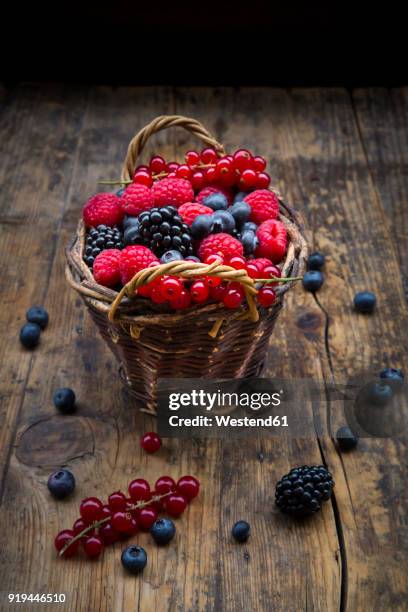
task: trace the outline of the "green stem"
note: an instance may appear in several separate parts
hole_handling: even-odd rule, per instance
[[[63,556],[66,550],[75,542],[79,540],[89,532],[96,528],[97,528],[111,520],[112,516],[108,516],[87,526],[87,527],[71,539],[59,552],[59,556]],[[169,491],[169,492],[161,495],[153,496],[150,500],[138,502],[137,504],[133,504],[129,506],[125,511],[129,512],[136,509],[145,507],[171,494],[173,491]]]

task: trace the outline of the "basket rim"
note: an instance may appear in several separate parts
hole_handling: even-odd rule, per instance
[[[159,308],[156,311],[152,303],[144,297],[131,299],[125,298],[118,308],[115,317],[115,323],[172,325],[181,319],[191,318],[196,320],[201,318],[211,322],[222,317],[225,321],[242,316],[246,309],[242,307],[234,311],[229,310],[219,303],[196,304],[178,313],[165,311]],[[81,218],[78,224],[75,235],[66,248],[66,278],[71,287],[76,290],[87,303],[96,310],[108,316],[111,305],[118,296],[119,292],[96,283],[90,270],[83,259],[86,234],[86,228]],[[284,223],[288,233],[288,248],[282,268],[282,276],[292,275],[297,276],[302,275],[306,266],[307,244],[303,235],[304,223],[300,213],[285,203],[277,193],[280,207],[279,219]],[[277,287],[276,292],[278,299],[270,308],[274,307],[294,284],[293,280]]]

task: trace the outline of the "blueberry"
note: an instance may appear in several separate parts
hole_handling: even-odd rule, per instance
[[[324,277],[321,271],[315,270],[310,270],[304,274],[303,281],[303,286],[305,290],[313,293],[319,290],[323,284],[324,280]]]
[[[166,251],[161,257],[160,260],[161,263],[168,263],[173,261],[182,260],[183,260],[183,258],[182,254],[178,251],[174,249]]]
[[[373,293],[366,291],[360,292],[355,295],[354,300],[354,306],[357,311],[361,313],[368,314],[372,313],[374,309],[376,302],[376,297]]]
[[[76,398],[75,394],[73,390],[69,388],[62,388],[56,390],[53,396],[53,400],[55,407],[59,409],[63,413],[67,414],[71,413],[75,411],[75,404]]]
[[[402,370],[397,368],[384,368],[379,374],[379,378],[386,380],[393,381],[394,386],[399,386],[403,383],[404,379],[404,374]]]
[[[248,230],[252,231],[256,233],[258,226],[253,222],[248,221],[244,223],[242,229],[243,231]]]
[[[246,542],[250,534],[250,527],[249,523],[243,520],[240,520],[234,524],[231,532],[233,537],[236,541],[241,543]]]
[[[75,485],[75,479],[73,475],[69,470],[65,469],[61,469],[54,472],[49,477],[47,485],[49,490],[54,497],[58,499],[62,499],[70,495],[74,491]]]
[[[203,238],[207,236],[211,233],[213,226],[214,218],[213,220],[213,215],[198,215],[194,220],[191,226],[191,233],[194,238],[198,239]]]
[[[318,252],[313,252],[315,253],[310,254],[307,261],[307,269],[310,270],[320,270],[324,265],[325,261],[325,257],[322,253]]]
[[[37,323],[33,323],[29,322],[22,327],[20,331],[20,341],[24,347],[31,349],[35,347],[38,343],[40,338],[41,332],[41,328]]]
[[[228,207],[228,201],[225,195],[219,192],[210,195],[203,199],[202,204],[210,208],[215,211],[218,210],[226,210]]]
[[[201,260],[197,257],[193,255],[190,255],[185,258],[186,261],[192,261],[196,262],[201,263]]]
[[[125,229],[129,227],[133,227],[134,226],[139,227],[139,218],[134,216],[125,216],[123,223]]]
[[[239,192],[235,195],[234,200],[234,204],[238,202],[240,202],[249,194],[246,192]]]
[[[248,220],[251,213],[251,207],[245,202],[237,202],[233,206],[229,208],[229,211],[234,218],[237,226],[241,226]]]
[[[380,383],[374,383],[371,387],[369,391],[369,398],[374,405],[378,406],[384,406],[392,399],[393,393],[391,386],[382,382]]]
[[[162,518],[155,521],[151,528],[150,532],[157,545],[165,545],[169,543],[174,537],[176,532],[176,528],[172,520],[167,518]]]
[[[26,316],[27,321],[31,323],[35,323],[40,326],[41,329],[45,329],[48,323],[49,318],[47,312],[44,307],[40,306],[34,306],[27,311]]]
[[[231,233],[234,228],[235,230],[235,222],[234,218],[230,212],[222,210],[214,211],[213,219],[214,217],[214,223],[218,222],[218,220],[221,220],[222,227],[222,231],[226,233]]]
[[[249,255],[253,254],[258,245],[258,240],[254,232],[250,231],[251,230],[247,230],[242,233],[241,238],[241,242],[244,248],[245,255]]]
[[[137,226],[131,226],[126,228],[124,233],[123,235],[123,239],[125,243],[127,246],[133,244],[140,244],[142,238],[140,234],[139,227]]]
[[[120,197],[122,196],[125,190],[125,187],[124,187],[120,189],[116,192],[116,194],[119,198]]]
[[[137,574],[141,572],[145,567],[147,563],[147,555],[145,550],[141,547],[134,545],[132,545],[123,550],[121,557],[121,561],[124,568],[133,574]]]
[[[357,446],[358,440],[351,430],[348,426],[344,426],[339,428],[336,434],[336,439],[339,446],[341,450],[346,451],[353,449]]]

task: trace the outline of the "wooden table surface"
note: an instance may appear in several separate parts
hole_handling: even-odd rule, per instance
[[[265,611],[404,610],[408,608],[406,446],[402,440],[361,439],[357,451],[341,455],[330,437],[294,440],[285,444],[278,438],[248,440],[244,447],[235,441],[166,441],[158,455],[148,456],[138,448],[139,434],[156,426],[151,418],[141,415],[120,382],[112,356],[102,342],[80,300],[67,286],[64,277],[64,247],[73,233],[83,202],[97,189],[96,180],[118,176],[129,138],[157,114],[179,113],[198,117],[230,150],[244,145],[267,157],[275,186],[307,217],[311,245],[327,254],[326,281],[316,301],[299,286],[290,292],[271,341],[267,375],[285,377],[310,377],[340,383],[356,371],[375,372],[385,366],[406,367],[408,252],[408,90],[275,90],[271,89],[71,88],[61,85],[26,85],[1,90],[1,289],[1,376],[0,481],[1,485],[0,578],[1,609],[8,610],[7,593],[66,593],[67,602],[58,606],[20,605],[21,609],[63,609],[75,611],[164,610]],[[148,551],[149,563],[141,578],[125,574],[120,563],[121,543],[109,548],[98,562],[56,559],[52,538],[77,518],[80,499],[91,494],[103,497],[139,476],[153,481],[161,474],[178,475],[193,473],[202,481],[202,494],[179,521],[176,541],[164,550],[155,547],[146,533],[136,538]],[[336,480],[335,496],[314,519],[298,524],[277,513],[273,505],[275,482],[294,465],[326,461]],[[22,349],[17,338],[28,306],[39,303],[47,307],[51,321],[34,353]],[[73,471],[78,483],[73,499],[56,503],[45,486],[51,469],[64,465]],[[197,144],[184,131],[172,130],[160,133],[150,149],[171,158]],[[80,401],[74,416],[57,415],[51,399],[54,390],[62,385],[74,388]],[[356,315],[350,306],[356,290],[374,290],[379,304],[374,316]],[[229,533],[234,520],[245,518],[252,524],[252,535],[247,545],[233,545]],[[344,420],[340,410],[330,407],[319,416],[334,432]]]

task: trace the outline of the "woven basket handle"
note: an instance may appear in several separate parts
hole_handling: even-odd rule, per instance
[[[206,145],[212,147],[219,153],[223,155],[225,152],[223,147],[200,122],[194,119],[180,115],[164,115],[157,117],[138,132],[130,142],[128,148],[121,175],[121,181],[127,181],[131,180],[135,169],[137,159],[141,153],[150,137],[157,132],[172,127],[182,127],[197,136]]]

